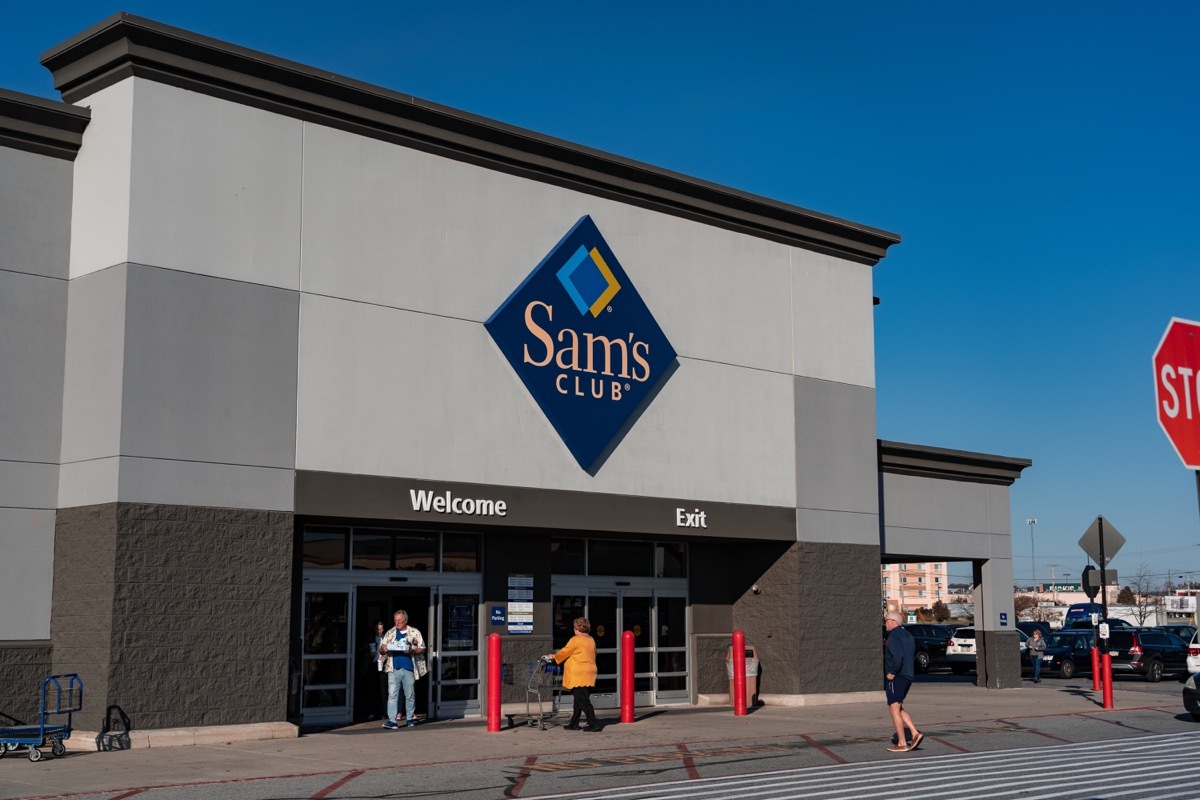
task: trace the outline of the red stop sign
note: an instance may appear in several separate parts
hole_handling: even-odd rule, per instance
[[[1153,356],[1157,415],[1160,425],[1185,465],[1190,468],[1200,470],[1200,323],[1176,318],[1172,318]]]

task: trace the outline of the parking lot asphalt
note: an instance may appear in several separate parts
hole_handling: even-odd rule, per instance
[[[87,797],[125,798],[154,789],[189,787],[188,797],[275,796],[336,797],[336,789],[353,780],[360,791],[373,782],[389,783],[401,772],[404,785],[420,785],[422,797],[515,797],[622,784],[637,780],[700,777],[751,771],[951,754],[1200,730],[1182,708],[1179,680],[1153,684],[1136,679],[1115,681],[1114,710],[1105,710],[1090,680],[1049,680],[1012,689],[990,690],[977,687],[966,677],[929,675],[918,680],[906,704],[926,738],[920,750],[899,755],[886,752],[893,734],[884,702],[798,707],[759,706],[746,716],[736,718],[729,707],[644,708],[633,724],[620,724],[618,711],[601,713],[605,729],[597,733],[565,731],[557,724],[545,730],[523,725],[488,734],[484,719],[429,721],[409,730],[389,731],[372,722],[287,739],[98,752],[73,751],[32,764],[20,750],[0,760],[0,798]],[[287,785],[287,794],[265,791]]]

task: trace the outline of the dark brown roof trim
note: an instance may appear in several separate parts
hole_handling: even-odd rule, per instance
[[[876,264],[899,239],[898,235],[732,189],[536,133],[124,13],[118,13],[44,53],[40,62],[53,73],[56,88],[71,103],[129,76],[143,77],[464,161],[867,264]]]
[[[1021,471],[1033,464],[1032,460],[885,441],[879,440],[878,445],[880,473],[899,474],[1011,486],[1021,475]]]
[[[81,145],[83,133],[90,119],[90,110],[47,99],[7,90],[0,88],[0,145],[48,156],[70,160],[74,160]]]

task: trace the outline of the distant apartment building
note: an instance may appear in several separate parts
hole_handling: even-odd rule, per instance
[[[949,600],[946,562],[910,562],[904,563],[883,564],[881,568],[881,597],[887,611],[909,612],[921,608],[930,608],[936,602]]]

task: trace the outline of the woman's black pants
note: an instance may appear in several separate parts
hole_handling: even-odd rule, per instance
[[[588,686],[586,687],[575,687],[571,689],[573,700],[573,710],[569,724],[573,726],[578,724],[581,714],[586,715],[588,726],[599,726],[597,721],[590,697],[594,687]]]

